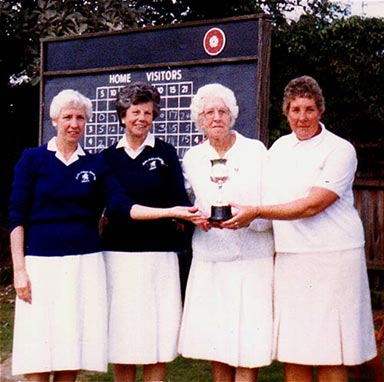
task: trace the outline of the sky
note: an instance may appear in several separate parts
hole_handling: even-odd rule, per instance
[[[352,14],[361,16],[372,17],[384,17],[384,0],[344,0],[343,3],[350,3],[351,7]]]
[[[334,1],[342,4],[349,5],[351,10],[352,15],[355,15],[367,17],[384,17],[384,0],[334,0]],[[300,14],[296,12],[292,12],[292,18],[295,19]]]

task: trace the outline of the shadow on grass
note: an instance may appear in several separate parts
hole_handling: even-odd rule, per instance
[[[210,362],[208,361],[187,359],[179,356],[176,360],[167,365],[167,375],[166,382],[212,382],[211,369]],[[260,369],[259,374],[258,382],[283,382],[283,366],[279,363],[274,363],[270,366],[266,367]],[[111,368],[107,374],[94,374],[86,372],[82,372],[79,377],[79,382],[113,382],[113,378]],[[142,382],[142,368],[139,366],[138,371],[137,381]]]

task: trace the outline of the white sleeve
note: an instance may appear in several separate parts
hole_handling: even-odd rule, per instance
[[[187,152],[184,156],[182,163],[182,170],[184,178],[184,183],[186,191],[191,202],[191,203],[195,203],[195,194],[194,194],[192,186],[189,180],[189,167],[190,160],[188,159],[190,156]]]
[[[355,150],[353,146],[348,142],[340,147],[336,148],[329,154],[325,161],[321,172],[319,176],[316,180],[314,186],[328,189],[340,196],[342,196],[346,190],[349,190],[354,180],[355,173],[357,166],[357,159]]]

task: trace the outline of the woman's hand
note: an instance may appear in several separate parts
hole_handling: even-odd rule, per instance
[[[32,293],[30,280],[27,272],[24,268],[23,270],[19,270],[14,272],[14,287],[16,291],[17,297],[25,302],[30,303],[32,303]]]
[[[259,210],[257,206],[250,206],[240,205],[235,203],[231,203],[233,217],[231,219],[224,221],[220,224],[222,228],[232,229],[235,230],[241,228],[248,227],[251,222],[256,218],[257,218],[259,214]]]
[[[17,226],[11,231],[10,236],[11,251],[12,255],[14,278],[14,287],[16,291],[18,298],[28,303],[32,303],[32,296],[31,285],[28,273],[27,274],[24,253],[24,226]]]
[[[205,223],[207,223],[208,219],[201,211],[200,212],[197,206],[190,207],[176,206],[171,208],[173,217],[190,221],[196,225],[200,226],[201,225]]]

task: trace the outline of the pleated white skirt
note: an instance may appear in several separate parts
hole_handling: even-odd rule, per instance
[[[107,267],[107,275],[109,310],[109,357],[109,362],[125,364],[149,364],[172,361],[178,356],[177,349],[177,344],[181,318],[181,296],[178,261],[177,254],[173,252],[140,252],[136,253],[126,252],[105,252],[105,259]]]
[[[296,254],[278,253],[276,258],[275,273],[275,309],[274,350],[276,359],[283,362],[312,365],[358,365],[376,356],[376,349],[364,249],[328,253]]]
[[[105,267],[102,252],[84,255],[57,257],[42,257],[26,256],[26,266],[31,281],[32,295],[32,304],[26,303],[16,298],[14,333],[12,371],[14,375],[31,373],[48,372],[58,370],[77,370],[84,369],[103,372],[107,370],[107,305]]]
[[[237,367],[247,367],[251,368],[269,365],[272,360],[272,293],[273,257],[242,261],[222,262],[209,262],[193,259],[187,286],[186,298],[179,344],[179,352],[185,357],[218,361]]]

